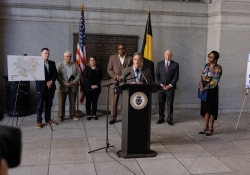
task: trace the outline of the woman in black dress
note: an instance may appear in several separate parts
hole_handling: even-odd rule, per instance
[[[205,102],[201,100],[201,104],[200,113],[204,118],[204,129],[198,134],[206,134],[206,136],[210,136],[213,134],[214,130],[213,126],[214,124],[214,120],[217,120],[218,112],[218,84],[222,74],[222,67],[217,63],[219,58],[219,53],[216,51],[212,51],[212,52],[208,54],[208,63],[207,63],[202,71],[201,79],[199,84],[200,88],[200,93],[203,93],[204,91],[208,91],[207,98],[206,102]],[[210,122],[210,127],[209,125]]]
[[[89,62],[84,71],[84,92],[86,96],[86,106],[87,120],[91,120],[93,116],[94,120],[98,120],[97,116],[96,115],[98,98],[101,91],[101,87],[102,75],[102,71],[100,67],[98,65],[97,67],[96,58],[92,56],[92,57],[89,58]],[[91,114],[91,104],[92,106],[92,117],[90,116]]]

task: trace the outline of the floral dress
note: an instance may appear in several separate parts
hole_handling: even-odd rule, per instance
[[[208,112],[209,114],[214,116],[215,120],[217,119],[218,113],[218,90],[219,92],[218,84],[220,80],[222,73],[222,67],[218,64],[216,63],[213,67],[209,68],[211,64],[207,63],[202,71],[202,73],[200,83],[204,88],[205,91],[208,91],[207,101],[206,102],[202,101],[201,102],[200,114],[204,117],[205,113]]]

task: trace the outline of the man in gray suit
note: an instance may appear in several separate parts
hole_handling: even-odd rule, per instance
[[[169,125],[173,125],[173,109],[174,95],[176,88],[177,90],[177,86],[176,84],[179,78],[179,64],[171,59],[173,55],[171,50],[166,50],[164,54],[165,59],[163,61],[159,61],[157,64],[156,73],[156,79],[157,83],[161,85],[163,89],[158,91],[159,107],[159,119],[156,124],[160,124],[164,122],[165,114],[164,116],[165,108],[165,103],[167,99],[167,110],[168,112],[167,121]]]
[[[143,59],[141,53],[137,52],[133,54],[133,66],[131,66],[122,70],[122,78],[124,78],[128,73],[129,75],[125,78],[129,80],[123,82],[126,82],[124,83],[137,84],[146,84],[150,83],[147,81],[152,80],[152,75],[150,70],[144,67],[142,67],[143,63]],[[135,77],[137,78],[134,78]]]
[[[122,71],[123,69],[132,65],[132,57],[126,55],[126,49],[124,44],[120,44],[119,46],[118,44],[118,54],[114,55],[113,55],[110,57],[107,69],[108,74],[111,76],[111,83],[115,83],[115,82],[120,80],[121,78]],[[114,124],[116,122],[117,114],[117,109],[119,98],[119,94],[115,94],[114,91],[114,86],[111,86],[111,108],[111,117],[109,122],[110,124]]]
[[[69,99],[70,105],[69,109],[70,113],[70,117],[74,120],[78,121],[78,117],[75,114],[75,106],[76,96],[78,89],[78,83],[81,75],[78,67],[76,63],[71,62],[71,55],[72,55],[70,51],[66,51],[64,54],[64,61],[57,64],[56,68],[57,68],[58,75],[57,79],[56,86],[58,93],[58,99],[59,103],[58,112],[58,121],[62,121],[65,117],[65,104],[67,95],[69,95]]]

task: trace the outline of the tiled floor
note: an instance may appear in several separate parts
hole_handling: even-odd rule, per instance
[[[96,149],[105,146],[106,124],[106,114],[99,114],[99,120],[94,120],[88,121],[85,116],[78,121],[68,119],[62,122],[57,126],[53,126],[53,132],[48,124],[41,129],[36,129],[36,115],[32,115],[24,117],[19,117],[18,126],[22,129],[23,139],[22,161],[20,166],[9,170],[9,175],[95,175],[128,175],[132,174],[141,175],[187,175],[192,174],[215,175],[250,175],[250,128],[249,121],[250,117],[249,113],[242,114],[237,131],[235,133],[235,128],[239,113],[234,113],[220,114],[215,124],[215,133],[212,137],[196,134],[203,129],[203,119],[199,115],[199,110],[176,109],[174,115],[174,126],[169,126],[166,122],[159,125],[155,123],[158,119],[158,114],[152,115],[151,134],[151,149],[157,152],[158,156],[151,158],[145,158],[127,159],[119,158],[110,150],[107,155],[104,149],[88,154],[88,151]],[[113,125],[109,125],[109,143],[114,146],[115,152],[121,149],[121,132],[122,122],[118,122]],[[12,125],[12,117],[6,117],[0,123],[4,125]],[[16,124],[16,117],[13,123]]]

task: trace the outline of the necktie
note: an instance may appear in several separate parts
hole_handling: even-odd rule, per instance
[[[166,62],[166,73],[168,73],[168,69],[169,65],[168,67],[168,62]]]
[[[136,71],[136,78],[137,76],[136,80],[137,85],[139,82],[139,69],[134,70]]]

